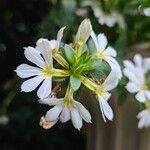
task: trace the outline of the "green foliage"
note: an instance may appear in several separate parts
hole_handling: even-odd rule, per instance
[[[73,48],[69,45],[65,44],[64,51],[65,49],[65,54],[67,58],[67,61],[68,59],[69,63],[74,64],[75,62],[75,56],[76,58],[75,54],[76,55]]]
[[[71,87],[72,87],[74,91],[78,90],[81,85],[81,81],[80,78],[77,77],[73,75],[70,77],[70,81]]]

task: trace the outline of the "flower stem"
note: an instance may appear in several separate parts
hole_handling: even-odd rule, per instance
[[[92,91],[95,92],[96,92],[98,85],[86,77],[82,76],[80,76],[80,78],[83,84]]]
[[[57,69],[53,69],[53,76],[58,77],[63,77],[70,76],[70,72],[67,70]]]
[[[61,65],[65,68],[68,69],[69,68],[69,64],[68,63],[60,54],[56,53],[54,54],[53,55],[54,59]]]

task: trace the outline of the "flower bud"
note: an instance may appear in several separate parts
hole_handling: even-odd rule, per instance
[[[89,19],[84,19],[81,23],[79,27],[76,35],[75,42],[77,45],[82,46],[88,39],[92,30],[92,28],[91,23]]]

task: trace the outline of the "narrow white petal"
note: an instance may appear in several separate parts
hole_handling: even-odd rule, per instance
[[[136,65],[136,66],[141,67],[142,67],[143,63],[143,59],[141,55],[140,54],[136,54],[134,57],[134,61]]]
[[[61,106],[63,105],[57,105],[55,106],[49,110],[46,114],[45,118],[47,118],[45,119],[49,121],[53,121],[57,120],[61,112],[63,107]]]
[[[144,110],[138,113],[137,118],[139,119],[138,128],[140,128],[140,129],[144,127],[149,127],[150,125],[150,111],[147,109]]]
[[[136,75],[132,72],[125,68],[123,71],[124,74],[127,78],[128,76],[128,78],[130,81],[135,83],[139,85],[140,84],[141,84],[139,80],[141,79],[138,79]]]
[[[138,123],[138,128],[141,129],[144,127],[145,122],[145,118],[144,117],[140,118],[140,119]]]
[[[132,64],[134,63],[128,60],[126,60],[122,63],[124,63],[125,68],[131,71],[131,72],[135,72],[136,69],[134,68],[136,68],[134,64]]]
[[[88,123],[92,122],[91,121],[91,116],[88,110],[80,103],[76,101],[75,102],[75,103],[81,116],[84,120],[85,121]]]
[[[148,70],[149,72],[150,68],[150,58],[146,58],[143,60],[144,62],[143,61],[144,65],[144,71],[146,74]]]
[[[99,50],[99,48],[97,38],[95,33],[94,32],[93,30],[91,33],[92,34],[90,34],[93,40],[97,50]]]
[[[67,27],[63,27],[58,31],[57,36],[57,41],[60,43],[63,36],[64,29]]]
[[[32,47],[29,47],[25,48],[25,49],[24,53],[26,58],[33,63],[42,68],[44,68],[46,64],[45,63],[42,57],[41,56],[39,51]]]
[[[105,89],[109,91],[110,90],[111,90],[117,86],[119,81],[117,74],[118,76],[118,69],[113,69],[110,73],[106,79],[103,84]]]
[[[135,93],[139,91],[140,90],[138,85],[136,83],[132,82],[128,82],[127,86],[126,84],[126,89],[131,93]]]
[[[23,84],[21,86],[21,90],[24,92],[30,92],[37,88],[37,87],[44,79],[44,77],[42,76],[36,76],[36,77],[29,79],[23,82]]]
[[[47,66],[52,68],[53,66],[52,54],[51,49],[50,41],[49,41],[46,39],[39,39],[37,42],[37,44],[38,50],[39,48],[46,62]]]
[[[108,56],[116,57],[117,55],[117,53],[115,49],[109,46],[108,46],[105,51]]]
[[[137,93],[135,97],[136,97],[136,99],[140,102],[144,102],[148,99],[145,97],[145,93],[142,91],[141,91]]]
[[[60,119],[62,123],[67,122],[69,119],[70,121],[70,111],[68,107],[64,107],[60,116]]]
[[[18,66],[15,71],[16,71],[17,75],[22,78],[26,78],[38,75],[41,75],[42,70],[40,68],[34,67],[26,64],[22,64]]]
[[[100,101],[100,102],[102,106],[102,109],[104,113],[104,114],[108,120],[112,120],[113,118],[113,112],[111,108],[106,100],[104,100]]]
[[[108,92],[107,91],[103,97],[104,100],[108,101],[110,99],[111,95],[112,94]]]
[[[150,99],[150,91],[145,91],[145,96],[146,96],[149,101]]]
[[[122,78],[122,74],[121,69],[119,64],[113,57],[107,56],[105,59],[105,60],[110,66],[113,71],[114,69],[117,70],[117,75],[120,80]]]
[[[102,117],[104,121],[105,123],[106,121],[105,115],[103,109],[102,104],[99,100],[100,109],[102,114]]]
[[[80,129],[82,126],[82,119],[79,113],[75,108],[71,108],[71,118],[73,125],[76,129],[80,130]]]
[[[99,50],[105,50],[106,46],[108,42],[106,37],[105,34],[99,34],[97,37],[98,40]]]
[[[145,114],[146,112],[146,110],[143,110],[139,112],[137,116],[138,119],[142,118]]]
[[[63,100],[63,98],[47,98],[43,99],[39,99],[38,102],[42,104],[46,104],[52,106],[57,104],[61,104]]]
[[[49,77],[45,79],[42,84],[39,88],[37,92],[38,97],[42,99],[48,97],[50,95],[52,88],[52,77]]]
[[[52,50],[57,49],[57,48],[59,44],[57,40],[50,40],[50,49]]]

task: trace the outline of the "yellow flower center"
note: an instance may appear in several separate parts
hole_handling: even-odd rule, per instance
[[[140,86],[140,90],[147,90],[148,88],[146,84],[144,84]]]
[[[106,90],[102,87],[100,87],[97,92],[99,96],[104,96],[106,92]]]
[[[42,72],[43,72],[43,75],[48,77],[52,75],[52,71],[49,67],[45,67]]]
[[[145,103],[146,108],[149,110],[150,110],[150,100],[147,100]]]
[[[104,51],[99,51],[98,50],[97,55],[100,59],[105,59],[106,54],[105,53]]]
[[[73,103],[73,101],[71,99],[65,98],[63,104],[68,107],[71,107]]]

